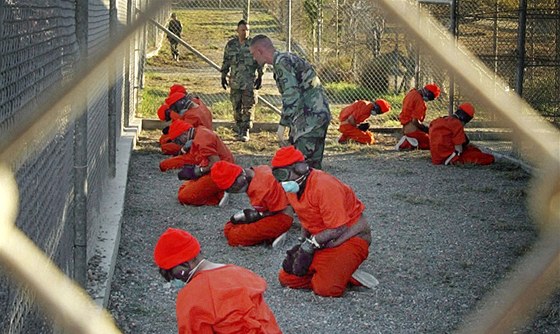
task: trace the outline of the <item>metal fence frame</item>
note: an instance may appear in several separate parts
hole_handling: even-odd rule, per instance
[[[60,326],[71,333],[109,333],[117,331],[108,315],[94,306],[82,290],[65,275],[73,276],[77,263],[65,258],[62,262],[58,256],[70,253],[61,242],[66,225],[85,220],[89,224],[93,219],[87,210],[95,211],[95,197],[102,195],[103,180],[112,176],[109,153],[115,150],[108,148],[120,131],[132,121],[137,92],[142,86],[141,73],[143,67],[146,36],[145,19],[135,17],[133,9],[136,5],[147,13],[160,13],[158,1],[125,1],[110,0],[100,7],[114,11],[113,19],[122,18],[119,4],[126,8],[126,23],[117,34],[120,38],[107,38],[108,32],[99,32],[103,40],[98,53],[88,53],[85,61],[83,54],[70,63],[72,68],[62,66],[61,74],[66,75],[61,86],[48,82],[31,91],[21,88],[1,109],[11,115],[0,120],[2,130],[0,180],[3,186],[0,190],[0,264],[13,282],[20,282],[34,297],[12,298],[18,301],[17,322],[11,324],[10,333],[25,331],[23,323],[35,316],[39,319],[29,322],[49,331]],[[528,317],[559,286],[560,250],[558,239],[560,232],[560,170],[559,133],[530,106],[516,94],[503,88],[507,85],[464,48],[455,47],[454,39],[440,25],[417,12],[420,8],[405,0],[380,0],[379,4],[395,22],[399,22],[406,33],[414,38],[427,54],[452,73],[465,95],[478,97],[478,102],[491,108],[512,127],[515,140],[531,148],[526,157],[537,169],[530,195],[530,207],[541,228],[540,240],[496,291],[485,298],[479,310],[465,321],[462,332],[506,332]],[[56,233],[43,242],[30,238],[25,225],[31,223],[22,218],[22,208],[37,215],[41,212],[35,208],[47,208],[61,184],[47,184],[43,178],[56,174],[51,171],[58,168],[59,160],[70,155],[73,163],[70,170],[74,189],[90,183],[95,186],[92,199],[86,191],[86,217],[75,216],[79,190],[63,190],[68,196],[54,216]],[[79,134],[87,136],[82,122],[87,122],[87,129],[98,127],[96,141],[85,140],[80,144]],[[35,303],[41,306],[41,310],[54,319],[54,323],[42,321],[34,308]],[[112,117],[96,110],[98,105],[116,106]],[[76,33],[76,41],[69,45],[82,46],[78,41],[98,31],[88,29],[87,35]],[[119,91],[110,89],[117,82],[121,82],[123,93],[112,97],[107,96]],[[113,66],[118,59],[123,68],[114,76]],[[79,159],[68,151],[80,151],[88,153]],[[21,0],[25,10],[32,9],[34,4]],[[101,94],[90,88],[101,82]],[[71,245],[84,249],[88,247],[79,241]],[[92,10],[91,1],[84,1],[77,4],[88,4],[87,11]],[[82,94],[88,95],[87,104],[83,104]],[[77,10],[75,17],[87,17]],[[42,276],[36,276],[37,267],[42,271]],[[108,125],[110,119],[119,125]],[[30,179],[26,186],[21,180]],[[52,1],[67,6],[63,1]],[[39,189],[35,186],[49,185]]]

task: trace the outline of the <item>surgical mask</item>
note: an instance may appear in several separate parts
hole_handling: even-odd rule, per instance
[[[284,190],[289,193],[295,193],[299,192],[300,188],[298,183],[295,181],[284,181],[286,182],[281,182],[281,184]]]
[[[180,289],[184,287],[186,283],[183,281],[179,279],[174,279],[170,281],[171,287],[173,287],[175,289]]]

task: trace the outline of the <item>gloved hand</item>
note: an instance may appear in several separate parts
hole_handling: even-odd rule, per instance
[[[166,126],[166,127],[162,129],[162,133],[167,135],[169,132],[169,126]]]
[[[314,253],[316,249],[310,242],[306,240],[302,243],[294,256],[293,264],[292,269],[292,273],[297,276],[304,276],[306,275],[314,257]]]
[[[254,209],[243,209],[245,210],[241,210],[233,215],[230,219],[230,221],[234,224],[241,224],[252,223],[257,221],[264,217],[263,216],[260,212],[259,212]]]
[[[420,124],[421,126],[420,130],[426,133],[430,132],[429,131],[429,127],[423,124]]]
[[[299,244],[295,245],[291,249],[287,250],[286,254],[287,254],[285,258],[282,263],[282,267],[284,271],[290,274],[293,274],[293,269],[294,257],[298,250],[299,250],[300,246]]]
[[[201,175],[200,167],[196,165],[192,165],[188,164],[190,165],[185,165],[182,170],[178,173],[178,176],[179,180],[193,180],[198,179]]]
[[[255,89],[258,90],[261,88],[262,84],[262,77],[260,76],[258,76],[255,81],[254,86]]]
[[[221,84],[224,90],[226,90],[228,86],[227,77],[223,76],[222,76],[221,80]]]
[[[358,129],[362,131],[366,131],[370,128],[370,124],[366,122],[364,123],[362,123],[357,126]]]
[[[169,107],[166,111],[165,109],[165,121],[170,121],[171,119],[171,113],[172,111]]]

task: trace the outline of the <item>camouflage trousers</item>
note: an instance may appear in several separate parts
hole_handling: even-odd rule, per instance
[[[294,142],[290,137],[290,142],[299,150],[303,153],[309,166],[316,169],[322,169],[322,164],[323,156],[325,145],[325,140],[327,132],[328,124],[323,128],[316,129],[309,133],[297,138]]]
[[[254,106],[256,102],[256,94],[253,90],[230,89],[230,97],[233,108],[234,120],[239,132],[243,129],[248,129],[252,128],[253,118],[253,114]]]

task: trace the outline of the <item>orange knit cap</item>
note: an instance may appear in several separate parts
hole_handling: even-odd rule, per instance
[[[237,178],[243,171],[242,167],[232,163],[226,161],[220,160],[212,165],[210,173],[212,181],[222,190],[230,188]]]
[[[186,94],[187,92],[186,88],[182,85],[178,84],[174,84],[170,87],[169,96],[170,96],[174,93],[181,93]]]
[[[169,106],[165,103],[164,103],[158,108],[157,112],[158,118],[163,121],[167,121],[166,120],[165,112],[169,109]]]
[[[432,84],[426,84],[424,88],[428,90],[434,94],[434,99],[439,97],[440,93],[440,88],[434,83],[430,83]]]
[[[378,99],[375,101],[375,105],[376,104],[379,106],[381,113],[385,113],[389,111],[391,108],[391,106],[389,102],[383,99]]]
[[[475,109],[473,105],[470,103],[466,102],[458,106],[458,109],[462,110],[472,118],[473,118],[475,113]]]
[[[176,102],[184,97],[185,97],[185,95],[184,93],[176,92],[171,94],[170,95],[165,101],[166,104],[170,106],[171,106]]]
[[[173,268],[178,265],[193,259],[200,253],[200,244],[196,238],[186,231],[174,228],[168,228],[160,237],[156,244],[154,251],[154,260],[158,267],[168,270]]]
[[[287,146],[281,148],[277,151],[272,159],[271,163],[272,167],[283,167],[291,165],[297,162],[305,161],[305,158],[302,152],[297,149],[293,146]]]
[[[190,123],[187,122],[180,119],[177,119],[173,121],[169,127],[169,131],[168,133],[170,140],[173,140],[179,136],[184,132],[188,130],[193,127]]]

